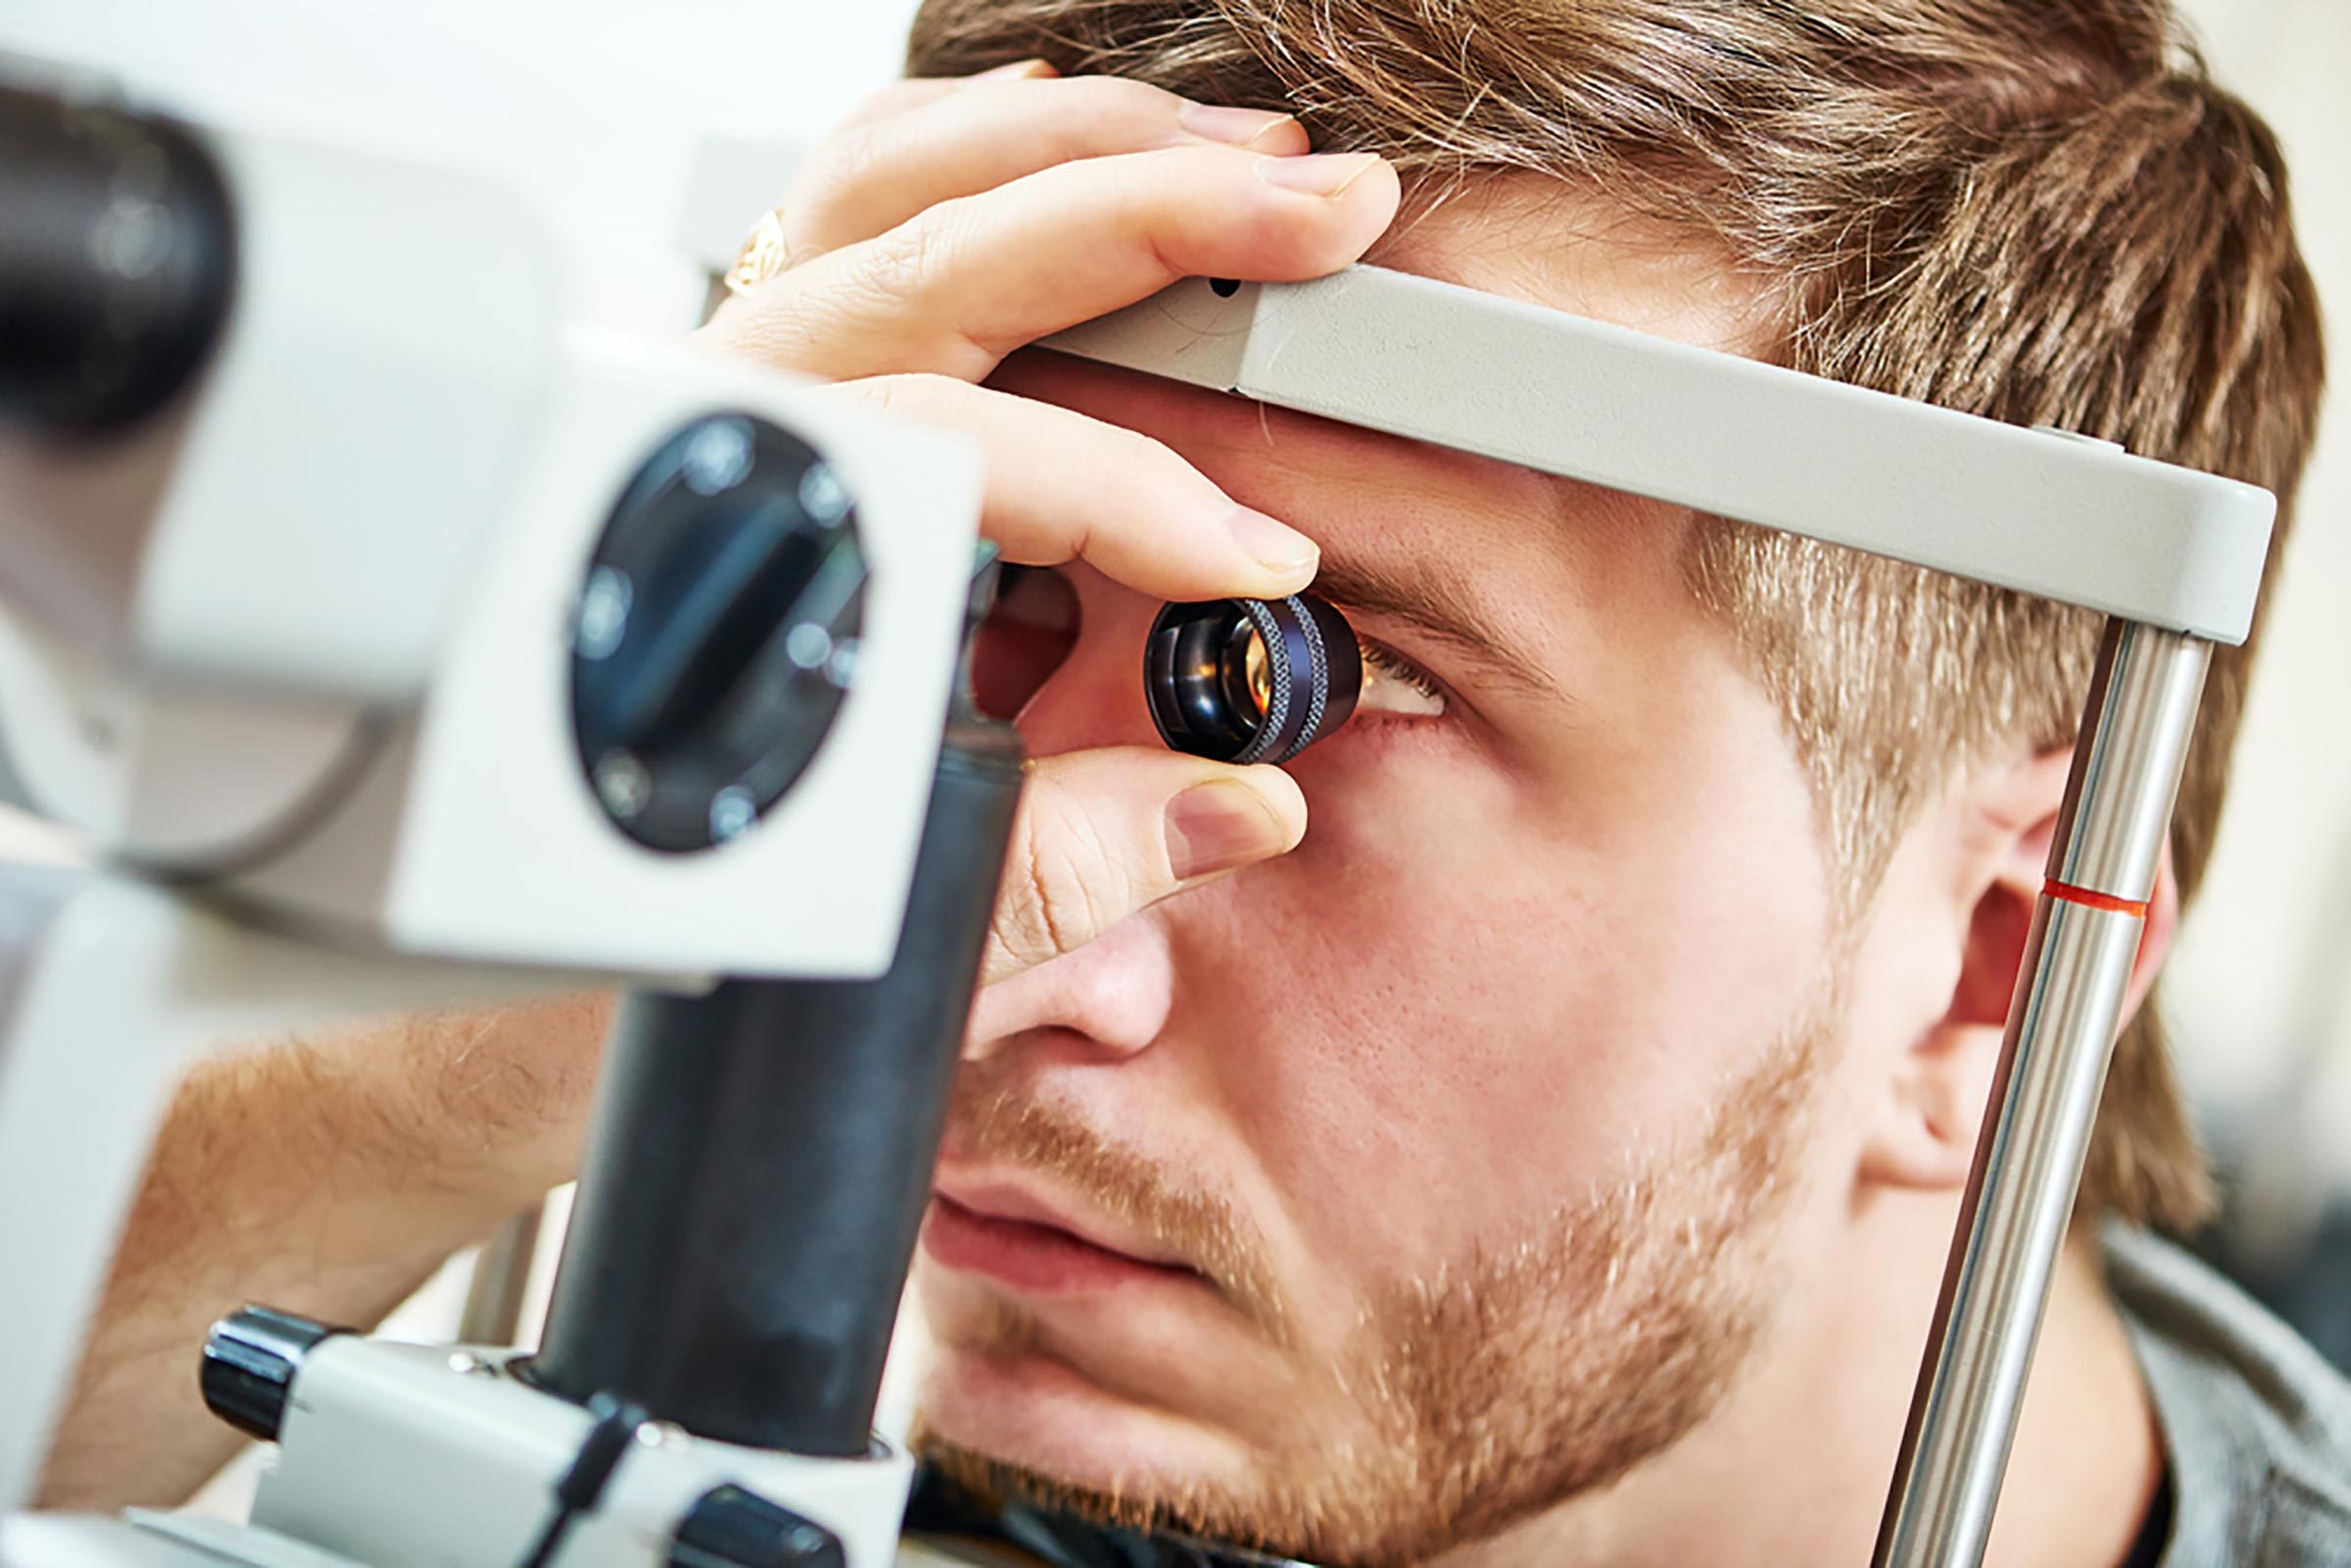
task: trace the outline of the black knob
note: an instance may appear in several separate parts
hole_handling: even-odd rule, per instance
[[[826,1528],[735,1485],[722,1485],[703,1495],[675,1532],[667,1568],[845,1568],[845,1555],[840,1541]]]
[[[605,526],[580,590],[572,631],[573,732],[583,770],[607,816],[628,835],[655,849],[685,852],[706,848],[743,832],[784,793],[813,760],[854,680],[867,570],[858,540],[852,499],[838,473],[806,442],[746,413],[697,418],[672,435],[638,471]]]
[[[203,1351],[200,1377],[202,1395],[208,1407],[224,1421],[263,1441],[276,1441],[294,1383],[310,1352],[328,1338],[351,1331],[265,1307],[250,1306],[214,1325]]]
[[[226,183],[216,162],[193,132],[170,119],[39,90],[0,85],[0,416],[56,435],[95,436],[132,426],[175,399],[203,370],[230,313],[236,265],[235,224]]]

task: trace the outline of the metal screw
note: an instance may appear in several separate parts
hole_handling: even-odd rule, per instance
[[[626,574],[609,565],[600,565],[593,571],[583,589],[575,619],[574,645],[580,656],[592,660],[601,660],[617,650],[623,639],[633,601],[633,583]]]
[[[635,818],[649,801],[652,781],[643,763],[628,751],[616,749],[605,754],[596,765],[594,776],[600,797],[614,816],[625,820]]]
[[[855,677],[859,653],[859,642],[853,639],[842,639],[836,644],[826,666],[827,680],[837,688],[845,691],[850,689]]]
[[[814,670],[822,667],[833,652],[833,641],[827,629],[813,622],[803,622],[796,625],[787,634],[785,648],[787,655],[794,665],[803,670]]]
[[[658,1449],[686,1441],[688,1433],[674,1422],[656,1420],[644,1423],[636,1429],[635,1440],[639,1445],[650,1449]]]
[[[757,818],[757,805],[751,793],[741,785],[734,785],[721,790],[713,797],[709,810],[709,825],[714,837],[722,841],[734,838],[749,828]]]
[[[708,498],[733,488],[748,475],[753,464],[754,453],[749,429],[742,419],[713,420],[700,427],[691,439],[682,459],[682,475],[690,490]]]
[[[829,464],[820,461],[809,468],[803,475],[798,488],[798,497],[801,506],[811,519],[821,524],[831,525],[838,522],[850,508],[850,499],[846,487]]]

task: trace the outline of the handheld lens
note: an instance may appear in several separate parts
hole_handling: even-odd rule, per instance
[[[1175,750],[1235,764],[1283,763],[1344,724],[1354,709],[1362,687],[1362,658],[1354,633],[1337,609],[1317,597],[1301,594],[1277,600],[1236,599],[1168,604],[1156,617],[1145,647],[1145,686],[1152,717],[1164,740]]]

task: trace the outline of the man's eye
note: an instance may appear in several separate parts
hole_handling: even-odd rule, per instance
[[[1364,671],[1362,688],[1356,711],[1426,718],[1442,716],[1448,708],[1444,692],[1434,680],[1413,662],[1383,644],[1359,636]]]

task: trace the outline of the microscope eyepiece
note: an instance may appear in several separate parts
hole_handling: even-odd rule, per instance
[[[1335,607],[1303,594],[1278,600],[1234,599],[1168,604],[1155,620],[1145,647],[1145,688],[1152,716],[1162,737],[1175,750],[1232,763],[1283,763],[1345,723],[1354,708],[1362,686],[1362,659],[1354,633]]]

